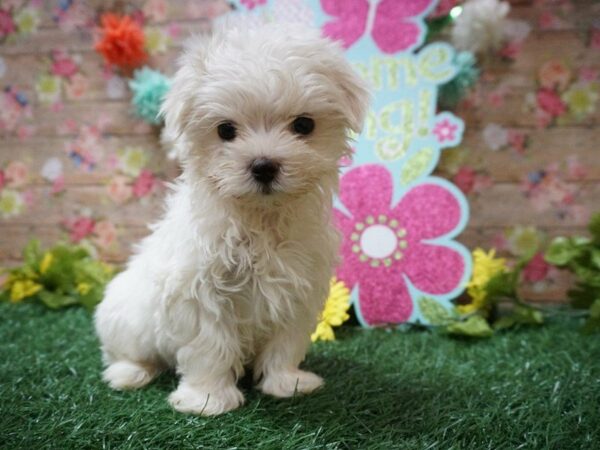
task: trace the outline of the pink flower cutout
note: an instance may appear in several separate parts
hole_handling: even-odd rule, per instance
[[[129,178],[121,175],[115,175],[110,181],[107,187],[107,191],[108,195],[114,202],[118,204],[122,204],[128,201],[131,197],[133,193],[132,188],[129,184]]]
[[[463,258],[459,252],[448,247],[427,242],[448,234],[458,226],[461,216],[461,208],[457,199],[448,189],[437,184],[424,182],[410,189],[396,205],[392,207],[393,182],[391,174],[383,165],[366,164],[347,172],[341,179],[340,200],[349,212],[350,217],[338,209],[334,211],[337,224],[343,235],[342,254],[342,263],[336,274],[350,289],[358,287],[360,313],[364,322],[370,325],[406,322],[413,312],[413,303],[406,281],[424,293],[431,295],[441,295],[449,293],[458,287],[464,275],[465,265]]]
[[[67,55],[61,52],[55,52],[53,55],[53,60],[51,68],[51,72],[55,75],[64,77],[69,78],[73,76],[78,70],[77,64],[74,61],[74,60]]]
[[[266,4],[266,0],[240,0],[241,4],[245,6],[250,10],[251,10],[258,6]]]
[[[525,133],[515,130],[508,130],[508,143],[518,154],[524,154],[527,142],[527,136]]]
[[[135,180],[132,186],[132,191],[135,196],[139,198],[143,197],[151,193],[155,186],[157,181],[153,174],[148,169],[143,169],[139,175]]]
[[[92,233],[94,230],[95,223],[93,219],[88,217],[82,216],[71,220],[66,220],[65,224],[68,229],[70,233],[70,238],[72,242],[77,243]]]
[[[96,223],[93,229],[93,232],[95,236],[93,239],[94,243],[103,249],[107,249],[116,241],[117,233],[115,226],[111,222],[107,220],[103,220]]]
[[[542,281],[546,278],[548,274],[550,269],[550,265],[546,262],[542,253],[537,253],[527,264],[523,269],[523,279],[528,282],[533,283],[537,282]]]
[[[371,35],[373,39],[381,51],[390,54],[409,49],[420,43],[424,29],[413,19],[426,11],[433,0],[413,0],[409,2],[402,2],[395,0],[381,0],[376,7]],[[321,5],[324,12],[334,18],[323,26],[324,34],[334,40],[339,40],[345,48],[349,48],[365,33],[370,9],[368,0],[321,0]]]
[[[566,105],[558,95],[554,91],[547,89],[541,88],[537,93],[536,97],[538,106],[552,117],[556,117],[561,115],[565,113],[567,109]]]
[[[433,130],[433,134],[435,134],[437,138],[438,142],[442,143],[446,141],[451,141],[455,140],[456,136],[456,132],[458,129],[458,125],[454,124],[448,119],[444,119],[436,124]]]
[[[7,166],[4,173],[6,178],[8,182],[7,184],[12,187],[20,187],[24,186],[27,182],[29,177],[29,170],[26,164],[20,161],[11,161]]]
[[[499,51],[500,56],[509,60],[515,60],[522,49],[523,45],[522,41],[510,41],[505,44]]]
[[[52,183],[51,193],[54,195],[57,195],[64,191],[65,187],[65,180],[64,175],[59,175]]]
[[[88,89],[90,83],[88,79],[84,76],[78,73],[71,77],[70,81],[66,84],[66,93],[69,99],[79,99],[84,96]]]
[[[452,180],[454,183],[463,193],[468,194],[474,189],[476,178],[476,172],[472,168],[467,166],[462,166],[457,172],[454,176]]]
[[[16,31],[16,27],[12,17],[9,12],[3,9],[0,9],[0,39]]]

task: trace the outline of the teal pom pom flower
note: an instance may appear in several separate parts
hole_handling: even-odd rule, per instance
[[[129,81],[129,86],[133,93],[132,102],[135,112],[135,114],[150,124],[157,125],[161,124],[163,120],[159,113],[161,104],[170,87],[171,81],[164,75],[147,67],[134,71],[134,78]]]
[[[477,81],[481,72],[476,65],[476,59],[473,53],[467,51],[457,52],[454,58],[454,64],[458,69],[457,73],[455,77],[440,87],[438,97],[438,103],[443,109],[455,107],[468,91]]]

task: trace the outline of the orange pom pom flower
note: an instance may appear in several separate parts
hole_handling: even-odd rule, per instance
[[[128,16],[120,16],[110,13],[104,13],[101,18],[101,37],[97,42],[95,46],[96,51],[102,54],[106,62],[117,66],[126,70],[130,70],[140,66],[147,60],[147,54],[145,50],[145,39],[143,31],[139,25]]]

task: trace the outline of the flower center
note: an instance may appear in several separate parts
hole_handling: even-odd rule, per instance
[[[404,252],[408,246],[408,242],[405,238],[407,234],[406,229],[402,228],[397,220],[382,214],[376,217],[372,216],[367,216],[364,222],[357,222],[355,225],[355,230],[350,237],[353,242],[352,247],[352,251],[357,254],[360,261],[375,267],[382,265],[387,267],[391,266],[392,262],[402,260]]]
[[[392,254],[397,246],[397,238],[393,230],[392,230],[387,225],[373,225],[365,229],[360,238],[360,246],[364,254],[372,258],[382,259]]]

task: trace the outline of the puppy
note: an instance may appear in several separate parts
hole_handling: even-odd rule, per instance
[[[164,139],[182,164],[183,172],[171,188],[164,217],[150,228],[153,232],[140,243],[125,270],[110,283],[94,317],[106,368],[102,377],[114,389],[142,388],[166,367],[175,368],[182,380],[168,399],[177,411],[213,416],[239,407],[245,400],[235,382],[250,367],[261,391],[280,398],[311,392],[323,384],[321,377],[299,369],[326,298],[338,248],[338,236],[332,223],[332,200],[338,186],[339,159],[350,154],[348,133],[360,130],[368,105],[368,93],[362,80],[352,69],[337,45],[321,37],[317,31],[293,26],[269,25],[252,29],[230,28],[217,31],[210,38],[199,38],[185,51],[162,109],[165,119]]]

